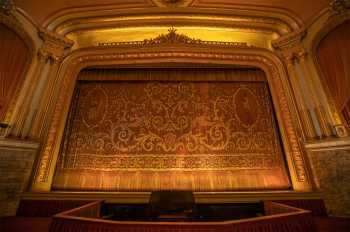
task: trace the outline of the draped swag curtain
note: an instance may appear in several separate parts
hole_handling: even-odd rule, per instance
[[[80,73],[69,115],[53,182],[53,189],[59,190],[142,191],[172,189],[186,189],[200,191],[225,190],[286,189],[290,188],[290,183],[284,160],[276,122],[273,113],[273,108],[264,72],[256,69],[237,70],[227,69],[177,68],[179,69],[107,69],[85,70]]]
[[[335,102],[337,109],[341,112],[350,127],[350,19],[336,28],[327,35],[320,43],[318,49],[317,54],[321,69],[325,77],[326,82]]]
[[[1,53],[0,58],[0,121],[4,120],[7,112],[17,93],[22,82],[23,77],[22,75],[24,71],[27,61],[29,58],[29,51],[24,42],[17,34],[3,24],[0,24],[0,49]]]

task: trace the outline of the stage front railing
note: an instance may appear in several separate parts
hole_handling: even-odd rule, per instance
[[[98,201],[54,215],[50,231],[53,232],[115,232],[119,231],[128,232],[163,232],[168,231],[175,232],[179,231],[194,232],[258,232],[262,231],[267,232],[272,232],[276,231],[285,232],[312,232],[316,230],[312,215],[310,211],[297,208],[274,202],[264,202],[265,216],[258,217],[247,219],[217,222],[152,222],[130,221],[117,221],[105,220],[100,218],[100,211],[103,201]]]

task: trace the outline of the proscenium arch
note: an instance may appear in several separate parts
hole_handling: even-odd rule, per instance
[[[71,101],[79,72],[85,68],[103,66],[112,66],[117,67],[121,65],[152,65],[164,63],[196,63],[241,66],[251,66],[259,68],[265,72],[272,97],[273,104],[275,109],[288,167],[294,191],[311,191],[314,187],[310,174],[305,154],[300,143],[299,129],[292,118],[296,115],[285,68],[280,60],[268,50],[250,47],[243,48],[237,47],[198,45],[175,44],[170,46],[154,45],[143,46],[142,48],[130,46],[121,46],[105,48],[86,49],[74,52],[68,57],[64,61],[59,71],[60,94],[54,107],[46,142],[43,143],[36,170],[32,183],[31,191],[50,191],[55,167],[58,156]]]

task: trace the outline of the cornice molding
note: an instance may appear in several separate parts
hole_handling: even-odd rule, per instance
[[[308,55],[308,53],[304,47],[303,43],[302,43],[305,38],[307,35],[307,30],[304,28],[302,28],[298,30],[288,34],[275,40],[271,42],[272,46],[276,51],[281,52],[281,54],[284,59],[287,63],[288,64],[292,64],[294,60],[298,60],[304,58]]]
[[[71,47],[74,43],[73,41],[66,38],[65,37],[53,32],[47,30],[41,29],[38,33],[41,38],[45,41],[48,41],[53,42],[66,48]]]
[[[278,49],[283,49],[290,48],[296,45],[301,43],[307,34],[307,30],[304,28],[299,28],[301,29],[292,32],[273,41],[272,40],[272,44],[273,48]]]
[[[339,150],[350,149],[350,137],[343,137],[345,138],[332,139],[322,140],[314,142],[306,143],[304,145],[307,150],[307,151],[316,152],[331,150]]]
[[[40,146],[40,143],[38,142],[26,140],[18,139],[12,139],[4,138],[0,138],[0,148],[7,149],[26,150],[32,150],[36,151]]]

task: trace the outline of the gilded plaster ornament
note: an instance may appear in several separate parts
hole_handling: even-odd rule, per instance
[[[194,0],[153,0],[154,4],[161,7],[185,7],[190,5],[193,1]]]

